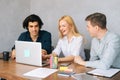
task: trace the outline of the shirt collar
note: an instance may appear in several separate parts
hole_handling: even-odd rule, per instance
[[[72,36],[71,41],[75,39],[75,36]],[[63,36],[65,37],[62,39],[67,40],[67,36]]]

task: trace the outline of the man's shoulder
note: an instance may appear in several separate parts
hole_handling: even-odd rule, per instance
[[[41,33],[51,33],[45,30],[40,30]]]
[[[45,30],[40,30],[40,32],[45,33],[51,33]]]
[[[27,31],[23,32],[22,31],[21,35],[26,35],[30,33]]]
[[[108,32],[107,37],[107,38],[114,39],[118,39],[116,38],[120,39],[120,35],[116,33],[112,32]]]
[[[40,30],[40,35],[44,35],[51,36],[51,33],[45,30]]]
[[[108,43],[113,44],[114,44],[114,45],[119,43],[120,45],[120,35],[116,33],[112,32],[108,32],[103,41],[108,44]]]

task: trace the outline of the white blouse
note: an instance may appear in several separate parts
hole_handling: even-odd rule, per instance
[[[71,56],[69,55],[77,56],[81,56],[84,60],[85,58],[85,56],[83,42],[83,37],[82,36],[78,36],[78,37],[73,36],[70,42],[68,44],[68,40],[66,36],[64,37],[61,39],[60,38],[56,47],[53,51],[55,53],[59,56],[60,53],[62,52],[64,56]]]

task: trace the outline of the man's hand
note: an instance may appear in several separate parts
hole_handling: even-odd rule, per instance
[[[42,55],[47,55],[47,51],[44,49],[42,49]]]
[[[11,55],[12,60],[13,59],[17,58],[16,57],[15,49],[13,51],[12,49]]]
[[[42,49],[42,59],[45,60],[47,59],[46,54],[47,56],[47,51],[44,49]]]

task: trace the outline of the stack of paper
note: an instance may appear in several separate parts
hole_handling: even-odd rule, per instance
[[[57,69],[53,69],[45,68],[40,68],[33,70],[22,75],[26,76],[35,77],[41,78],[44,78],[57,71]]]
[[[99,75],[100,76],[111,77],[116,74],[116,73],[120,71],[120,69],[115,69],[111,68],[107,70],[99,69],[97,69],[87,72],[88,74]]]

